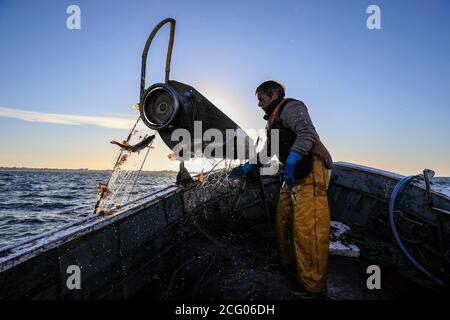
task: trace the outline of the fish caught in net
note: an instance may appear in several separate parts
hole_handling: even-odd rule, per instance
[[[107,182],[100,182],[97,188],[97,200],[93,214],[106,215],[116,214],[130,199],[137,180],[154,141],[156,132],[145,125],[139,116],[139,118],[126,140],[121,142],[111,141],[111,143],[120,147],[118,154],[114,162],[113,170],[109,179]]]

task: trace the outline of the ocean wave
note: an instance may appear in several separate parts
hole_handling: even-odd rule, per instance
[[[0,174],[0,181],[13,181],[15,180],[14,176],[10,175],[8,175]]]
[[[71,207],[76,206],[75,204],[58,202],[47,202],[45,203],[44,203],[37,205],[38,208],[43,209],[60,209],[67,208]]]
[[[4,203],[0,204],[0,210],[1,210],[20,209],[32,207],[35,207],[36,205],[35,203],[31,202],[13,202],[11,203]]]
[[[17,222],[24,224],[40,224],[44,222],[45,222],[45,220],[37,217],[32,217],[34,218],[28,218],[18,219]]]
[[[28,236],[36,235],[46,230],[51,230],[66,223],[76,221],[92,213],[96,199],[96,188],[99,181],[106,181],[110,174],[103,174],[86,172],[81,174],[68,172],[62,174],[58,172],[18,172],[0,173],[0,186],[7,184],[0,189],[0,246],[6,244],[12,244]],[[132,198],[160,189],[167,185],[172,184],[175,176],[171,175],[145,173],[140,177]]]
[[[57,195],[46,196],[49,197],[52,199],[65,200],[80,199],[81,196],[76,194],[72,195],[68,194],[69,195],[61,195],[55,194]]]

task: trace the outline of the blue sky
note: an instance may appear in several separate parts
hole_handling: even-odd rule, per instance
[[[130,106],[138,101],[141,53],[148,34],[159,21],[167,17],[176,18],[177,25],[172,64],[171,78],[194,86],[244,128],[263,128],[265,124],[253,91],[260,82],[270,79],[277,79],[286,85],[288,96],[303,100],[308,107],[319,134],[336,161],[354,162],[405,174],[416,174],[426,167],[434,169],[440,176],[450,176],[450,0],[420,1],[359,1],[355,0],[305,1],[130,1],[0,0],[0,166],[11,166],[109,169],[117,149],[109,144],[110,139],[124,139],[128,133],[127,124],[138,115]],[[156,37],[150,53],[148,85],[163,80],[168,27]],[[158,140],[145,169],[175,169],[177,164],[166,161],[169,150]],[[67,30],[66,25],[66,8],[73,3],[81,7],[81,30]],[[370,30],[366,27],[367,7],[376,3],[381,9],[381,30]]]

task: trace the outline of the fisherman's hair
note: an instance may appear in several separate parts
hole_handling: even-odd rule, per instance
[[[278,82],[273,80],[269,80],[262,83],[256,88],[255,95],[262,94],[266,95],[267,96],[272,97],[273,94],[276,93],[278,94],[278,98],[284,98],[285,96],[285,89],[283,85]]]

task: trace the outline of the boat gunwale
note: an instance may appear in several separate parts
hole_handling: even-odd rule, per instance
[[[20,243],[15,245],[0,248],[0,273],[9,269],[33,258],[40,254],[48,251],[68,242],[81,237],[91,232],[103,229],[116,222],[127,218],[151,206],[160,200],[178,194],[183,190],[179,187],[173,185],[150,194],[142,199],[148,199],[148,201],[139,203],[129,209],[125,207],[114,215],[101,217],[97,216],[88,217],[76,222],[67,224],[54,231],[50,231],[44,234],[31,238],[27,238]]]
[[[345,162],[335,162],[334,165],[357,170],[373,174],[381,175],[387,178],[399,181],[406,176],[388,171],[356,164]],[[433,189],[433,184],[431,187],[431,194],[445,199],[450,201],[450,194],[443,193],[437,190]],[[426,191],[425,183],[420,181],[415,181],[411,181],[411,185],[417,187]],[[360,191],[360,190],[353,189],[353,190]]]

